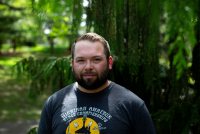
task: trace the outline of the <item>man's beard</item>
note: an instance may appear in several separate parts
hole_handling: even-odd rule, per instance
[[[76,74],[77,73],[73,71],[74,76],[78,84],[82,87],[86,89],[91,90],[96,89],[103,85],[108,79],[108,75],[109,71],[108,67],[103,71],[102,71],[100,75],[96,74],[96,78],[95,80],[91,79],[84,79],[82,75],[80,75],[80,77]],[[87,73],[94,73],[91,71],[89,72],[84,72]]]

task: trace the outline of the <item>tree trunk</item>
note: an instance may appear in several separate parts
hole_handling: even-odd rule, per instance
[[[91,4],[91,8],[89,16],[91,16],[92,12],[92,19],[94,26],[94,31],[105,37],[109,42],[111,46],[112,50],[114,50],[114,56],[116,61],[115,65],[113,69],[114,76],[113,77],[116,82],[123,85],[136,93],[145,100],[148,107],[159,101],[155,101],[151,96],[156,96],[159,92],[160,88],[159,83],[159,76],[158,51],[159,29],[159,18],[160,14],[159,9],[159,0],[120,0],[93,0]]]

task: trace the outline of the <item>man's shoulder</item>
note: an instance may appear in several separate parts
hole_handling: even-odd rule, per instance
[[[66,96],[68,94],[72,93],[74,90],[74,83],[71,84],[66,86],[59,90],[55,92],[50,96],[49,96],[48,100],[52,100],[50,101],[56,100],[63,99],[65,95]]]
[[[74,86],[75,83],[73,83],[71,84],[66,86],[55,92],[53,95],[56,94],[61,94],[71,92],[74,88],[75,84]]]

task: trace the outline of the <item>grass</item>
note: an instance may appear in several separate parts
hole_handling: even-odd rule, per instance
[[[39,100],[35,100],[37,101],[31,100],[28,96],[28,86],[29,88],[28,82],[23,81],[23,82],[13,78],[9,67],[5,69],[0,71],[0,80],[1,78],[0,87],[0,109],[1,107],[0,114],[0,119],[1,121],[10,120],[17,120],[32,119],[36,119],[38,118],[40,114],[40,110],[42,106],[42,102],[44,101],[44,97],[42,100],[42,97],[39,97]],[[41,101],[41,102],[39,101],[40,99]]]
[[[37,99],[33,99],[29,97],[29,82],[28,80],[24,80],[22,81],[17,78],[13,75],[12,68],[17,62],[23,58],[25,58],[31,56],[35,57],[56,56],[62,56],[66,55],[66,47],[59,46],[55,48],[54,54],[50,53],[50,49],[48,47],[42,46],[37,46],[31,48],[27,47],[23,47],[16,49],[18,50],[14,53],[8,52],[4,55],[0,55],[0,108],[0,121],[6,121],[27,120],[38,120],[40,115],[43,104],[45,100],[49,95],[49,93],[44,93],[38,96]]]

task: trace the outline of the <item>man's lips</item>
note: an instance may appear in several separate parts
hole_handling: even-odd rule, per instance
[[[88,78],[92,78],[96,76],[96,74],[94,73],[86,73],[82,74],[83,77]]]

